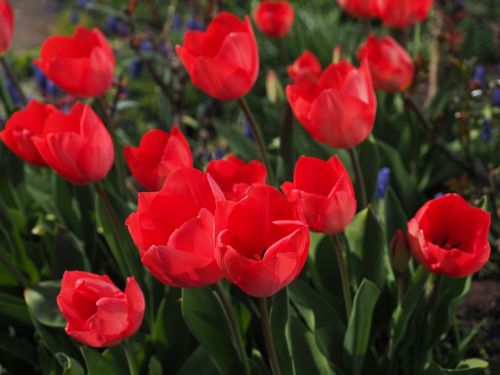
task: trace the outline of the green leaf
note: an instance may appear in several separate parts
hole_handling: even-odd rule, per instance
[[[65,354],[65,353],[60,352],[55,354],[55,357],[63,369],[62,375],[84,375],[85,373],[84,369],[80,364],[79,362]]]
[[[26,304],[36,320],[42,324],[51,327],[64,327],[66,323],[65,320],[61,314],[56,302],[56,298],[60,290],[60,283],[56,281],[44,281],[33,287],[26,289],[24,293]]]
[[[109,359],[103,356],[102,354],[95,350],[87,347],[82,347],[81,350],[84,358],[87,371],[87,375],[119,375],[123,374],[123,372],[118,365],[114,363]]]
[[[478,358],[472,358],[461,361],[458,365],[457,368],[452,370],[448,369],[443,369],[444,374],[463,375],[467,375],[484,374],[486,370],[489,366],[488,362]]]
[[[345,351],[345,362],[351,370],[350,374],[356,375],[360,373],[363,366],[363,362],[369,345],[373,312],[380,293],[380,291],[375,284],[365,278],[362,282],[356,293],[353,304],[353,308],[349,320],[343,344]]]
[[[398,198],[395,193],[391,187],[389,187],[385,199],[384,214],[385,212],[385,223],[387,238],[387,243],[390,243],[390,241],[398,229],[404,230],[402,231],[406,233],[408,220],[406,215],[400,203]]]
[[[182,313],[188,327],[192,333],[210,355],[214,364],[220,373],[229,375],[243,373],[243,367],[238,359],[238,355],[232,342],[230,332],[225,318],[225,314],[218,300],[212,292],[207,288],[199,288],[197,289],[183,289],[182,294]]]
[[[31,319],[25,302],[23,299],[6,293],[0,292],[0,317],[2,317],[2,321],[5,319],[11,319],[22,324],[31,326]]]
[[[152,356],[149,362],[148,367],[148,375],[162,375],[163,373],[162,365],[161,363],[156,356]]]
[[[366,190],[368,201],[371,201],[373,196],[374,196],[377,185],[378,175],[381,166],[380,163],[380,157],[375,138],[371,136],[364,142],[359,145],[356,150],[358,152],[358,156],[364,178],[365,182]]]
[[[289,301],[287,288],[283,288],[273,299],[270,314],[270,322],[273,339],[275,346],[280,367],[283,373],[288,374],[295,374],[294,360],[291,354],[290,332],[289,319],[290,314],[289,309]]]
[[[83,244],[78,237],[77,237],[71,232],[63,228],[60,228],[54,240],[53,251],[54,249],[55,270],[58,276],[61,276],[67,270],[88,270],[90,269],[88,260],[85,253]]]
[[[209,353],[200,345],[186,360],[181,368],[177,373],[177,375],[190,375],[194,374],[199,375],[218,375],[219,373],[212,363]]]
[[[365,278],[373,282],[381,289],[388,278],[394,279],[385,246],[385,232],[373,208],[370,206],[359,212],[345,231],[346,236],[350,251],[347,258],[348,260],[349,273],[355,288],[360,284],[361,280]]]
[[[245,160],[254,160],[259,159],[259,156],[256,144],[252,141],[244,136],[242,132],[235,129],[235,127],[228,124],[222,123],[215,121],[214,124],[218,132],[231,146],[231,151]]]

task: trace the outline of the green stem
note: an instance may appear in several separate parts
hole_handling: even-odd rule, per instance
[[[426,347],[432,344],[431,340],[434,333],[435,323],[436,325],[437,314],[439,306],[439,297],[443,281],[443,275],[436,275],[434,282],[432,293],[429,299],[429,306],[431,310],[428,317],[427,332]]]
[[[239,356],[244,366],[245,374],[250,374],[250,369],[247,356],[246,356],[244,344],[240,329],[236,321],[234,314],[233,308],[228,296],[220,282],[215,284],[215,290],[221,301],[225,311],[226,317],[233,339],[233,341]]]
[[[261,316],[261,321],[264,339],[272,371],[273,375],[281,375],[281,371],[278,360],[272,336],[268,311],[267,298],[263,297],[258,299],[259,304],[259,308]]]
[[[397,274],[398,292],[398,303],[401,304],[403,300],[404,296],[405,289],[403,273],[398,272]]]
[[[137,364],[129,343],[128,340],[124,340],[123,343],[122,347],[123,347],[126,358],[128,364],[130,375],[138,375],[138,373]]]
[[[333,247],[334,245],[338,265],[340,274],[342,288],[343,292],[344,302],[346,312],[347,320],[348,321],[350,317],[352,309],[352,297],[350,287],[349,277],[346,264],[345,259],[343,255],[342,246],[338,235],[333,235],[332,237]]]
[[[357,186],[360,190],[360,194],[361,206],[362,209],[367,206],[367,198],[366,187],[364,178],[359,160],[357,153],[355,149],[347,149],[353,166],[355,171]]]
[[[270,182],[273,184],[274,180],[273,170],[272,169],[268,157],[264,140],[261,130],[256,121],[244,97],[242,97],[237,100],[241,108],[245,114],[256,140],[261,160],[263,161],[267,169]]]

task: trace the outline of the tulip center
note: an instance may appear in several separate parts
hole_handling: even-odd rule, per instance
[[[449,238],[448,234],[446,234],[444,238],[440,241],[439,241],[435,244],[446,250],[450,250],[456,248],[460,248],[461,242],[460,240],[453,240]]]
[[[73,298],[73,303],[78,314],[83,320],[87,320],[97,312],[97,307],[95,298],[79,291],[75,291]]]

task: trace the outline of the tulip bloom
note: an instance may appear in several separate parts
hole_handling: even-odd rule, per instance
[[[41,47],[41,58],[34,62],[50,80],[67,93],[80,97],[101,96],[112,86],[115,66],[115,59],[110,45],[99,29],[90,30],[80,25],[72,36],[53,36],[44,41]]]
[[[142,186],[151,191],[159,191],[167,177],[176,170],[182,167],[192,167],[193,163],[191,151],[188,142],[180,130],[175,125],[171,133],[166,132],[158,129],[153,129],[144,134],[140,142],[139,147],[133,147],[129,146],[124,149],[125,159],[134,177]]]
[[[392,93],[405,91],[412,83],[414,75],[414,64],[408,52],[395,41],[392,37],[388,36],[382,38],[378,38],[370,34],[364,44],[358,49],[357,56],[360,61],[367,60],[369,65],[373,80],[375,90],[381,90]]]
[[[396,28],[405,28],[410,26],[419,21],[423,21],[427,16],[433,4],[434,0],[377,0],[378,17],[380,17],[385,25]]]
[[[287,87],[286,91],[289,103],[298,120],[311,135],[318,141],[335,148],[352,148],[366,139],[372,131],[375,119],[377,103],[370,72],[367,65],[364,61],[359,69],[344,61],[326,67],[317,83],[309,79],[302,79]]]
[[[377,0],[337,0],[341,8],[352,17],[366,17],[371,18],[377,16]]]
[[[231,155],[225,160],[215,160],[210,162],[207,166],[207,172],[217,183],[224,193],[226,198],[230,200],[237,201],[244,197],[252,185],[259,184],[266,184],[267,171],[264,164],[256,160],[246,163],[236,157]]]
[[[8,48],[11,42],[13,36],[14,22],[14,16],[12,8],[9,3],[5,0],[0,0],[0,55],[4,53]]]
[[[433,273],[442,274],[453,277],[464,277],[472,274],[482,268],[489,258],[491,249],[488,240],[488,235],[491,219],[490,214],[481,209],[470,206],[466,200],[456,194],[449,194],[429,201],[419,209],[415,216],[408,224],[408,236],[412,253],[419,263]]]
[[[126,222],[129,232],[140,253],[142,262],[155,277],[163,283],[176,287],[191,288],[207,286],[218,282],[223,276],[214,258],[215,243],[214,238],[214,216],[216,201],[225,199],[223,194],[210,176],[193,168],[181,168],[169,175],[160,191],[139,193],[139,201],[137,211],[131,214]]]
[[[299,275],[307,259],[310,239],[308,228],[300,212],[281,194],[273,187],[261,185],[252,188],[246,197],[238,202],[225,201],[217,204],[216,221],[217,245],[216,256],[217,261],[228,281],[236,285],[249,295],[256,297],[266,297],[271,296],[290,283]]]
[[[287,72],[291,81],[296,81],[301,78],[306,78],[311,80],[316,81],[321,77],[322,69],[321,64],[314,54],[310,51],[306,50],[295,60],[293,64],[287,67]]]
[[[288,1],[283,1],[267,0],[259,3],[254,12],[254,19],[257,26],[262,32],[271,37],[282,37],[289,33],[294,21],[294,9]]]
[[[32,137],[33,141],[44,162],[64,178],[75,184],[85,184],[99,181],[107,175],[113,164],[114,158],[114,151],[112,139],[99,117],[94,113],[90,106],[76,103],[68,114],[58,111],[51,114],[46,120],[42,133]]]
[[[256,81],[259,69],[259,56],[255,38],[249,18],[247,16],[243,22],[238,17],[226,12],[221,12],[211,22],[206,31],[188,30],[184,36],[184,45],[176,45],[176,50],[192,80],[193,84],[214,98],[221,100],[233,100],[241,97],[248,93]]]
[[[62,279],[60,292],[57,298],[57,303],[60,310],[67,323],[65,329],[66,333],[76,340],[93,347],[106,347],[116,345],[122,340],[137,332],[142,323],[145,307],[145,302],[143,294],[134,277],[128,277],[125,292],[117,288],[107,275],[101,275],[80,271],[66,271]]]
[[[282,190],[291,202],[295,204],[304,215],[311,230],[327,234],[335,234],[341,232],[352,220],[356,211],[356,198],[352,182],[340,159],[335,155],[327,161],[311,157],[301,156],[296,163],[293,182],[285,182],[282,186]]]
[[[0,133],[0,138],[8,148],[21,158],[28,162],[38,166],[46,166],[45,162],[33,143],[33,137],[42,134],[45,122],[49,116],[58,110],[51,105],[47,105],[41,104],[33,100],[29,103],[25,109],[15,112],[6,123],[5,128]]]

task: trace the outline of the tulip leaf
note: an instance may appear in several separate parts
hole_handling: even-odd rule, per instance
[[[372,320],[374,309],[380,294],[380,291],[375,284],[365,278],[361,283],[354,298],[352,311],[349,320],[343,344],[345,350],[344,352],[345,356],[344,361],[351,371],[349,373],[355,375],[360,374],[362,368],[365,355],[369,346]]]
[[[58,276],[62,276],[65,270],[89,270],[89,264],[84,250],[84,246],[80,239],[71,232],[64,228],[60,228],[56,236],[54,242],[54,251],[55,269]]]
[[[376,141],[374,137],[370,136],[367,140],[362,143],[357,147],[356,152],[358,152],[358,156],[364,178],[365,182],[367,197],[370,202],[375,193],[377,186],[378,174],[380,167],[380,156]],[[357,200],[360,202],[360,199]]]
[[[402,231],[406,233],[408,220],[404,211],[393,189],[390,186],[385,197],[384,214],[385,212],[385,225],[387,237],[387,243],[390,243],[390,241],[398,229],[404,230]]]
[[[259,158],[258,150],[256,144],[245,136],[242,132],[235,129],[234,127],[227,124],[214,121],[214,124],[216,128],[218,133],[231,145],[231,151],[245,160],[258,160]]]
[[[273,299],[270,314],[270,323],[274,342],[281,370],[286,374],[295,374],[294,359],[291,354],[290,334],[289,317],[290,316],[289,305],[288,288],[283,288]]]
[[[210,360],[210,356],[208,352],[200,345],[186,360],[183,365],[177,373],[177,375],[190,375],[194,374],[199,375],[218,375],[218,372]]]
[[[345,233],[350,251],[347,257],[351,279],[354,281],[354,287],[360,285],[361,280],[365,278],[373,282],[381,289],[387,278],[391,278],[392,272],[385,245],[385,233],[381,223],[373,208],[370,206],[357,214],[351,223],[346,229]]]
[[[63,369],[62,374],[65,375],[84,375],[85,373],[84,369],[79,362],[70,357],[66,354],[61,352],[55,354],[55,357],[60,365]]]
[[[65,320],[61,314],[56,302],[56,298],[60,290],[60,283],[56,281],[44,281],[33,287],[26,289],[24,295],[26,303],[34,318],[41,324],[51,327],[64,327],[66,323]]]
[[[23,299],[7,293],[0,292],[0,318],[2,322],[6,322],[10,320],[20,323],[24,325],[31,326],[31,319],[26,304]]]
[[[486,370],[489,366],[488,362],[478,358],[472,358],[461,361],[455,369],[442,369],[444,374],[457,375],[469,375],[484,374]]]
[[[238,358],[238,355],[232,342],[231,335],[221,304],[209,288],[198,288],[194,289],[183,289],[182,294],[182,313],[188,327],[192,333],[210,355],[214,364],[220,373],[229,375],[243,373],[243,368]]]
[[[107,358],[96,350],[86,347],[82,347],[81,350],[84,357],[88,375],[118,375],[123,374],[123,370],[111,360]]]

